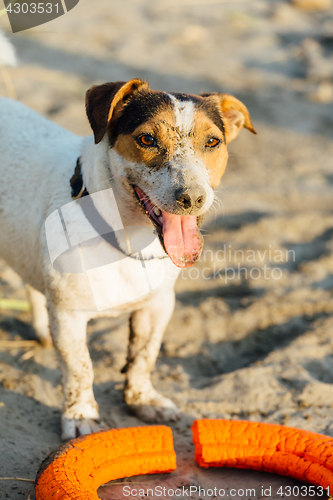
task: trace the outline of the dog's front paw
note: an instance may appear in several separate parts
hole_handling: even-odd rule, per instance
[[[83,418],[79,418],[75,419],[62,416],[62,440],[67,440],[75,438],[84,435],[90,434],[94,432],[98,432],[106,429],[106,425],[99,419]]]
[[[106,428],[105,424],[100,421],[98,407],[96,401],[91,401],[86,403],[77,403],[67,408],[61,418],[62,430],[62,439],[65,440],[72,439],[80,436],[97,432]]]
[[[142,420],[149,423],[159,423],[169,421],[177,421],[180,417],[179,411],[176,405],[168,398],[162,396],[155,391],[154,391],[148,396],[142,397],[142,394],[135,395],[132,391],[125,392],[125,399],[131,410]]]
[[[176,421],[180,419],[180,414],[178,408],[174,405],[171,407],[160,406],[142,405],[130,405],[130,409],[134,412],[137,417],[144,421],[148,423],[158,423],[170,421]],[[169,400],[167,398],[163,398]]]

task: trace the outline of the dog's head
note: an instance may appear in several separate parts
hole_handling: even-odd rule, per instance
[[[198,223],[213,203],[214,189],[219,183],[225,169],[228,157],[227,144],[234,139],[243,126],[255,134],[247,108],[233,96],[226,94],[206,94],[199,96],[184,94],[171,94],[151,90],[145,81],[134,79],[127,82],[108,83],[93,87],[87,92],[86,101],[87,114],[97,145],[106,136],[110,147],[109,156],[113,177],[120,179],[130,205],[134,203],[142,208],[146,223],[152,224],[157,228],[162,244],[172,261],[179,267],[188,267],[194,264],[200,256],[203,245]]]

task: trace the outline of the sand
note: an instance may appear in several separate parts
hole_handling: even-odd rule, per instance
[[[263,498],[261,487],[273,487],[269,498],[279,499],[278,486],[301,485],[288,478],[237,470],[201,471],[194,463],[190,428],[193,418],[218,417],[278,423],[333,435],[333,239],[333,145],[332,140],[333,10],[309,12],[283,1],[126,0],[82,0],[70,13],[48,24],[11,36],[21,64],[9,70],[18,99],[77,134],[90,134],[84,110],[84,93],[92,84],[140,76],[148,79],[152,88],[192,93],[215,91],[232,93],[248,105],[258,136],[243,131],[230,147],[230,161],[218,192],[219,201],[204,222],[205,247],[202,260],[194,269],[184,272],[177,283],[177,305],[166,334],[153,376],[155,387],[178,404],[182,413],[181,421],[171,425],[178,454],[179,470],[168,477],[133,478],[150,485],[220,487],[231,497],[230,488],[255,488],[255,495],[238,492],[233,498]],[[0,476],[34,479],[41,460],[60,443],[61,384],[54,351],[34,344],[5,346],[4,342],[34,339],[30,314],[1,310],[0,319]],[[90,323],[88,340],[95,371],[95,391],[102,417],[110,428],[144,424],[128,412],[122,397],[124,376],[119,372],[125,361],[128,333],[127,316],[117,320],[103,319]],[[0,262],[0,297],[26,299],[23,283],[4,262]],[[0,499],[20,500],[32,493],[33,484],[14,481],[0,481]],[[121,485],[102,488],[101,499],[124,498]],[[10,31],[8,19],[1,17],[0,28]],[[0,81],[0,95],[8,95],[4,83]],[[193,494],[192,498],[209,498]]]

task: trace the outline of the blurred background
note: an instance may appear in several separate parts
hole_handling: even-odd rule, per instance
[[[231,145],[229,163],[217,193],[218,200],[204,222],[205,250],[197,267],[183,273],[177,284],[177,306],[167,331],[153,378],[156,388],[179,404],[183,417],[173,428],[180,442],[189,436],[192,417],[243,418],[291,425],[333,435],[333,189],[333,9],[331,0],[81,0],[73,10],[50,23],[13,35],[6,15],[0,18],[0,26],[16,49],[18,65],[0,72],[0,95],[14,97],[76,134],[91,134],[84,110],[84,93],[93,84],[139,77],[146,78],[154,89],[192,93],[229,92],[244,102],[250,111],[257,137],[244,130]],[[61,401],[60,376],[52,349],[44,349],[35,342],[29,311],[15,311],[0,307],[0,423],[1,475],[33,477],[42,458],[60,443],[59,421]],[[95,369],[95,390],[104,420],[112,427],[143,424],[129,413],[122,400],[123,376],[119,372],[125,361],[128,330],[126,317],[119,320],[97,320],[89,325],[89,345]],[[0,298],[26,300],[25,288],[19,278],[0,261]],[[29,483],[0,483],[1,498],[18,499],[29,493]]]

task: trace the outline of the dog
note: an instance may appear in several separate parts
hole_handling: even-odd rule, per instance
[[[91,318],[108,315],[115,317],[124,312],[130,312],[130,332],[127,362],[123,370],[126,375],[124,398],[129,407],[146,422],[174,421],[179,418],[178,409],[171,400],[159,394],[152,386],[150,375],[158,355],[163,334],[174,308],[174,284],[181,268],[191,267],[199,258],[204,244],[198,226],[214,201],[214,191],[224,173],[228,157],[227,144],[234,139],[243,127],[256,134],[248,110],[242,102],[227,94],[204,94],[200,96],[151,90],[147,82],[140,79],[133,79],[127,82],[108,83],[91,87],[86,94],[86,111],[93,133],[90,137],[80,137],[53,123],[16,101],[0,98],[0,255],[22,278],[28,286],[32,309],[33,326],[40,341],[47,345],[52,340],[58,357],[63,379],[64,405],[62,416],[62,436],[64,440],[99,430],[100,426],[98,406],[93,393],[93,369],[86,342],[86,325]],[[84,270],[77,270],[86,250],[94,262]],[[90,238],[87,247],[81,243]]]

